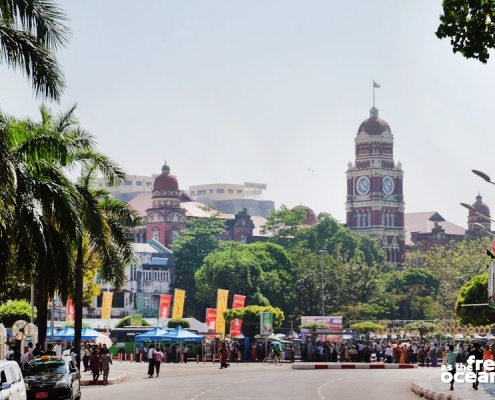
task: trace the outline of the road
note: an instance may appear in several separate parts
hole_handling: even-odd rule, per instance
[[[168,364],[163,367],[159,378],[147,378],[147,364],[114,363],[112,367],[116,371],[125,371],[129,377],[128,382],[104,387],[83,387],[82,398],[91,400],[161,398],[196,400],[219,399],[240,399],[244,400],[277,399],[305,399],[323,400],[327,399],[406,400],[416,400],[420,398],[410,391],[411,382],[434,375],[439,377],[440,369],[366,370],[292,370],[290,363],[279,366],[265,366],[261,364],[249,363],[232,364],[228,369],[219,370],[219,365],[190,363],[186,364]]]

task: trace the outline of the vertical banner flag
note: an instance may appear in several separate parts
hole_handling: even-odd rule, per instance
[[[104,291],[102,294],[102,307],[101,318],[104,319],[110,319],[111,315],[113,292]]]
[[[163,293],[160,297],[160,302],[159,317],[160,319],[164,319],[169,318],[170,308],[172,300],[172,295],[163,295]]]
[[[266,335],[271,335],[273,332],[273,313],[267,312],[261,312],[260,315],[260,334],[261,336]]]
[[[182,318],[183,316],[184,305],[185,299],[185,290],[177,289],[174,290],[174,294],[173,311],[172,318]]]
[[[217,309],[207,308],[206,311],[206,324],[208,328],[208,330],[213,330],[211,331],[216,332],[216,327]],[[216,337],[213,335],[206,335],[208,339],[213,339]]]
[[[73,301],[69,299],[67,302],[66,307],[66,322],[69,323],[74,323],[75,321],[75,307]]]
[[[221,339],[224,339],[225,335],[225,319],[223,314],[227,309],[228,294],[229,290],[218,289],[217,294],[217,310],[216,327],[216,331],[221,334]]]
[[[230,331],[230,337],[232,338],[237,337],[241,335],[242,321],[242,320],[237,319],[232,321],[231,320]],[[234,294],[233,301],[233,305],[232,309],[236,309],[243,308],[245,303],[245,299],[247,297],[245,296]]]

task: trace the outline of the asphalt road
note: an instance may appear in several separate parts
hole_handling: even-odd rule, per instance
[[[147,378],[147,364],[114,363],[112,369],[124,371],[130,376],[127,382],[105,387],[83,387],[82,399],[140,399],[159,398],[196,400],[205,399],[240,399],[244,400],[277,399],[305,399],[323,400],[327,399],[406,400],[420,399],[410,390],[412,382],[433,375],[439,377],[440,369],[366,370],[293,370],[290,364],[265,366],[261,364],[249,363],[232,364],[228,369],[219,370],[219,364],[169,364],[162,367],[159,378]]]

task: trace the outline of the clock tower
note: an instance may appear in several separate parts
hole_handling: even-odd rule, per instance
[[[346,221],[348,228],[355,230],[361,234],[371,236],[377,239],[386,253],[387,260],[395,264],[400,264],[404,261],[405,251],[404,207],[403,188],[403,174],[401,162],[395,164],[393,156],[393,137],[390,127],[387,122],[378,117],[378,109],[374,107],[370,111],[370,118],[366,119],[359,127],[355,141],[355,163],[349,162],[346,174],[347,180]]]

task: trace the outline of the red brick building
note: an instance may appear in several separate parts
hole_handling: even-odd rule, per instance
[[[350,162],[346,173],[347,181],[346,216],[346,226],[364,235],[375,237],[381,244],[387,255],[387,260],[395,264],[399,264],[404,261],[405,253],[404,207],[403,186],[403,177],[404,173],[400,162],[394,163],[393,144],[393,136],[389,124],[378,116],[378,110],[374,106],[370,111],[370,118],[366,119],[359,127],[355,141],[355,163]]]

